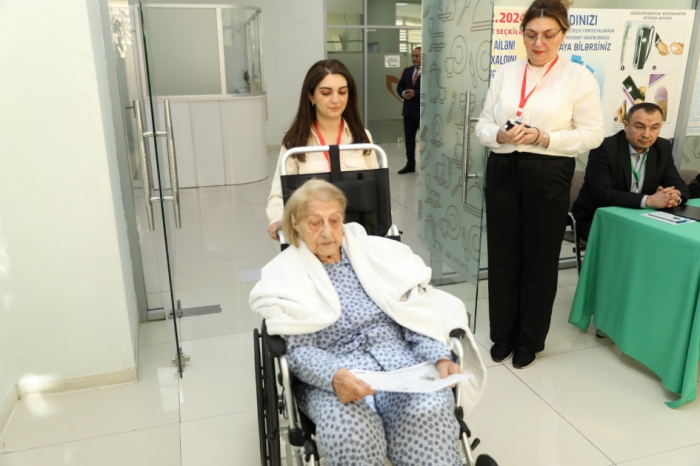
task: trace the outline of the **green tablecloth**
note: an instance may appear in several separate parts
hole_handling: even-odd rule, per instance
[[[700,356],[700,223],[674,225],[641,216],[650,211],[612,207],[597,210],[591,229],[583,266],[568,322],[586,331],[590,325],[591,316],[595,315],[595,326],[607,334],[624,353],[646,365],[660,377],[665,388],[681,395],[677,401],[666,404],[673,408],[696,399],[698,367]],[[700,200],[694,199],[688,204],[700,207]]]

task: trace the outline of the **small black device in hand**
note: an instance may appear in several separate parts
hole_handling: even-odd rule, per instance
[[[515,126],[522,124],[521,122],[512,118],[505,123],[504,128],[507,130],[509,130]],[[525,128],[532,128],[528,125],[525,125]]]

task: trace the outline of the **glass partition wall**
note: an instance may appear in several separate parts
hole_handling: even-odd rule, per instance
[[[480,263],[482,259],[482,227],[486,149],[474,135],[475,122],[483,106],[489,84],[492,3],[485,0],[460,2],[447,2],[436,0],[423,2],[421,103],[418,212],[418,236],[430,251],[435,285],[444,284],[446,290],[460,297],[467,305],[472,331],[476,329],[479,297]],[[442,274],[445,265],[452,271],[447,277]]]
[[[206,95],[259,94],[263,92],[261,11],[253,7],[239,7],[227,5],[176,5],[142,2],[148,7],[144,9],[144,29],[147,46],[146,51],[151,51],[151,74],[161,96],[199,96]]]
[[[328,58],[335,58],[343,62],[350,70],[357,83],[360,99],[360,109],[366,126],[376,143],[389,143],[403,140],[402,103],[395,90],[400,74],[406,66],[411,66],[411,50],[421,44],[421,0],[409,0],[402,2],[383,0],[326,0],[326,53]]]

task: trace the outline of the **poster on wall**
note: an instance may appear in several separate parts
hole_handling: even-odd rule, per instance
[[[690,110],[686,136],[700,136],[700,64],[696,71],[696,75],[693,90]]]
[[[604,124],[606,135],[611,135],[622,129],[626,112],[634,103],[651,102],[660,106],[664,114],[664,124],[660,135],[669,139],[674,136],[687,58],[687,50],[685,46],[690,40],[694,15],[693,10],[654,10],[570,9],[569,14],[571,28],[560,48],[561,57],[585,67],[594,75],[600,87],[604,113]],[[493,74],[503,64],[525,58],[526,53],[519,28],[525,8],[520,7],[502,7],[494,9],[494,19],[491,69]]]
[[[689,51],[684,46],[690,42],[694,17],[694,11],[650,11],[620,10],[617,39],[618,43],[617,64],[618,73],[614,81],[613,112],[606,112],[606,118],[612,119],[612,131],[616,132],[623,128],[624,115],[629,107],[639,102],[650,102],[659,105],[663,112],[664,125],[659,136],[670,138],[674,136]]]

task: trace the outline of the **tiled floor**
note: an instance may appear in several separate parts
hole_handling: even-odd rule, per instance
[[[259,465],[251,331],[261,320],[249,311],[247,297],[254,283],[245,281],[242,272],[258,269],[277,254],[277,244],[267,238],[264,210],[270,180],[249,185],[183,191],[183,229],[176,232],[177,288],[184,307],[221,304],[221,314],[185,318],[180,323],[181,348],[193,359],[180,380],[169,360],[175,352],[171,320],[140,325],[140,381],[136,384],[21,401],[0,443],[0,466],[72,465],[91,466],[181,466]],[[488,367],[487,392],[467,421],[483,442],[476,452],[488,452],[503,466],[601,466],[700,465],[700,401],[672,411],[662,403],[676,397],[663,389],[654,373],[622,354],[610,341],[597,339],[591,330],[584,334],[566,322],[577,280],[576,270],[561,270],[550,335],[535,367],[520,372],[509,364],[493,364],[488,356],[488,295],[485,282],[480,283],[478,303],[469,287],[460,284],[444,287],[478,310],[476,338]],[[403,239],[427,261],[429,256],[416,237],[416,176],[391,174],[394,216],[404,232]],[[399,147],[387,145],[393,173],[404,164]],[[271,170],[278,151],[271,151]]]

